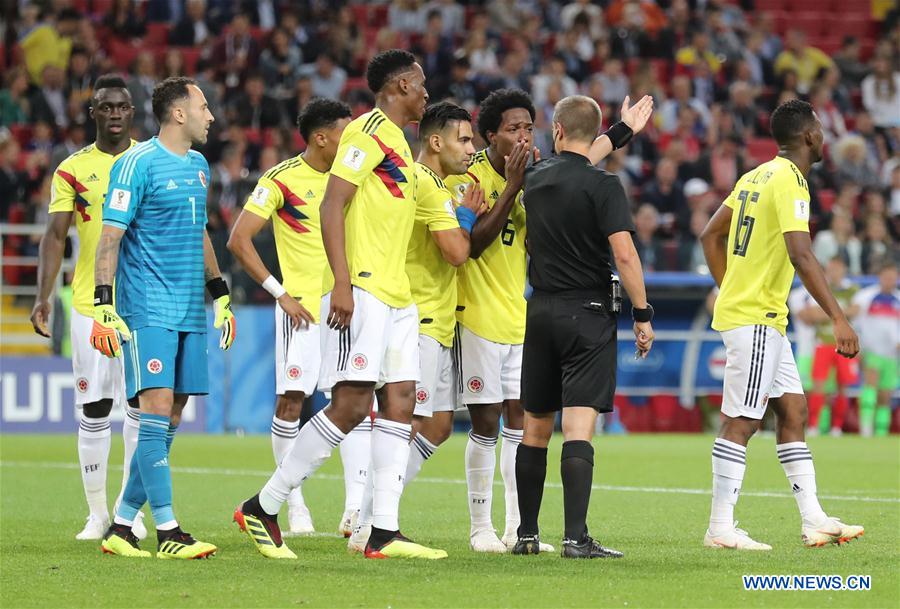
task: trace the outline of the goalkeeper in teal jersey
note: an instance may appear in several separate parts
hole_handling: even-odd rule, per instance
[[[236,334],[227,286],[222,278],[206,229],[206,200],[210,169],[203,155],[190,149],[192,144],[204,144],[213,118],[202,91],[189,78],[171,77],[156,85],[152,97],[153,111],[161,126],[159,135],[134,147],[114,163],[103,211],[103,225],[95,265],[94,324],[90,343],[110,358],[125,352],[126,397],[140,402],[140,426],[138,443],[120,506],[102,544],[103,552],[132,557],[147,557],[151,554],[140,549],[130,527],[139,509],[149,500],[157,530],[159,558],[191,559],[212,556],[217,547],[195,539],[180,529],[172,507],[172,486],[167,454],[188,396],[208,394],[208,381],[204,295],[204,283],[215,301],[215,328],[222,328],[220,347],[228,350]]]

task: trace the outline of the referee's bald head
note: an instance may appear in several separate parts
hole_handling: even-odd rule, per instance
[[[554,107],[553,122],[560,125],[566,138],[580,141],[591,142],[596,138],[601,127],[602,115],[599,105],[591,98],[581,95],[573,95],[560,100]]]

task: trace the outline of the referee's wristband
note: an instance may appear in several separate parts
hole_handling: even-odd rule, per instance
[[[652,306],[648,302],[646,308],[640,309],[632,307],[632,318],[635,322],[642,323],[650,322],[653,318],[654,314],[654,310]]]
[[[285,289],[279,281],[270,274],[262,283],[262,287],[276,300],[286,293]]]
[[[617,150],[625,146],[631,139],[633,135],[633,131],[627,124],[622,121],[619,121],[611,126],[604,134],[610,139],[614,150]]]
[[[472,230],[477,218],[476,212],[466,207],[461,206],[456,208],[455,213],[461,228],[464,229],[467,233],[471,234]]]
[[[94,292],[94,300],[93,302],[94,306],[109,305],[113,304],[113,289],[111,285],[96,285]]]
[[[206,282],[206,288],[210,295],[214,300],[229,294],[229,290],[225,281],[220,277],[216,277]]]

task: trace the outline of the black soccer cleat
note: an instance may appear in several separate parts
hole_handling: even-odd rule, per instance
[[[587,559],[600,558],[622,558],[624,554],[614,549],[602,546],[599,542],[588,536],[586,536],[581,542],[570,539],[563,539],[561,555],[564,558],[583,558]]]
[[[540,541],[538,535],[527,535],[518,537],[517,541],[511,551],[511,554],[518,555],[527,555],[532,554],[536,555],[540,553]]]

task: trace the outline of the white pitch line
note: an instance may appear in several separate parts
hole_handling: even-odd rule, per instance
[[[623,486],[596,484],[591,489],[604,491],[694,495],[710,495],[710,489],[667,487],[653,487]],[[273,470],[263,470],[188,467],[171,467],[174,473],[197,475],[246,476],[250,477],[270,477]],[[78,463],[64,462],[20,461],[0,461],[0,467],[50,469],[80,469]],[[829,500],[900,504],[900,497],[875,497],[852,495],[832,495],[822,494],[818,498]],[[772,498],[794,498],[791,493],[772,491],[742,491],[741,496]],[[415,482],[434,484],[465,485],[465,480],[456,478],[418,477]],[[343,481],[343,476],[332,474],[313,474],[315,479],[335,481]],[[562,489],[562,485],[559,483],[547,482],[544,488]],[[120,471],[124,468],[120,465],[112,465],[108,469]],[[503,482],[495,481],[494,486],[501,486]]]

